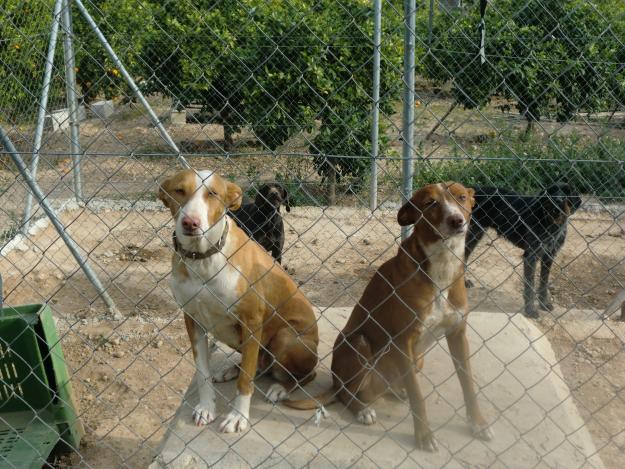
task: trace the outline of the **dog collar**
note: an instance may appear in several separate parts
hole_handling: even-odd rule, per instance
[[[229,224],[227,218],[226,220],[225,227],[218,244],[213,246],[205,252],[190,251],[183,249],[178,243],[175,231],[173,233],[173,243],[175,251],[183,257],[189,258],[194,260],[205,259],[221,251],[221,250],[225,244],[226,239],[229,229]]]

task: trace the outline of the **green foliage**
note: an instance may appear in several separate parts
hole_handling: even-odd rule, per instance
[[[6,0],[1,7],[0,26],[0,105],[2,117],[14,121],[34,120],[37,111],[43,78],[55,0],[38,0],[34,1]],[[93,0],[87,6],[89,10],[111,44],[127,67],[133,73],[139,73],[140,52],[143,48],[143,41],[147,39],[151,23],[145,19],[150,17],[150,12],[135,0]],[[76,76],[80,93],[88,103],[97,96],[111,98],[129,94],[123,78],[76,8],[73,8],[73,27],[75,36]],[[49,108],[64,107],[65,95],[63,44],[63,29],[59,28],[49,101]]]
[[[37,105],[43,80],[45,59],[47,50],[49,31],[52,20],[53,1],[41,2],[27,2],[16,0],[5,0],[1,6],[0,26],[0,116],[10,121],[33,119],[36,115],[38,109]],[[53,84],[49,98],[52,105],[56,104],[63,96],[63,81],[53,75]]]
[[[142,52],[154,30],[150,3],[133,0],[91,0],[86,6],[101,30],[128,70],[135,79],[142,77]],[[88,103],[99,97],[109,99],[131,95],[119,70],[109,57],[105,50],[80,13],[77,8],[73,8],[73,27],[75,35],[78,39],[76,48],[76,79],[84,100]]]
[[[613,36],[619,39],[617,46],[612,49],[611,59],[614,63],[616,68],[610,68],[610,74],[607,78],[606,88],[610,91],[613,103],[612,109],[616,110],[620,108],[625,101],[625,8],[621,0],[598,0],[597,5],[605,21],[609,23],[607,27],[608,34]]]
[[[605,198],[625,198],[625,148],[620,140],[606,137],[591,143],[574,134],[573,136],[553,138],[546,142],[535,139],[523,139],[511,136],[505,139],[490,143],[480,149],[480,157],[466,157],[443,160],[421,160],[416,164],[414,183],[417,187],[429,183],[447,180],[456,180],[468,186],[481,185],[490,185],[508,188],[524,193],[537,193],[556,181],[566,181],[580,193],[593,194]]]
[[[317,155],[315,164],[320,174],[328,176],[335,172],[337,181],[347,174],[361,178],[370,169],[370,162],[365,158],[343,158],[339,156],[361,156],[370,154],[372,119],[371,121],[372,59],[373,49],[371,41],[373,34],[372,2],[352,1],[340,8],[332,7],[332,1],[326,1],[324,6],[326,18],[317,17],[316,35],[328,45],[320,65],[328,84],[335,84],[323,94],[323,102],[317,117],[322,123],[311,145],[311,152]],[[384,17],[382,35],[380,93],[380,112],[382,116],[393,114],[393,102],[398,98],[401,87],[401,24],[394,13]],[[380,131],[382,154],[387,143],[383,125]]]
[[[289,171],[288,174],[276,173],[276,181],[286,189],[288,193],[291,206],[323,206],[329,203],[328,197],[322,186],[306,177],[306,175],[301,173]]]
[[[299,131],[316,132],[309,146],[320,174],[325,175],[336,170],[339,178],[346,174],[360,176],[369,165],[335,156],[368,154],[370,145],[372,66],[372,13],[370,1],[346,0],[339,5],[330,0],[278,2],[247,0],[239,2],[191,2],[187,0],[168,4],[160,9],[153,1],[155,20],[166,33],[156,32],[146,44],[143,57],[146,68],[143,72],[146,91],[169,94],[183,106],[193,103],[201,105],[209,121],[225,125],[226,137],[246,127],[251,130],[264,147],[274,150]],[[385,42],[381,92],[381,112],[392,113],[391,102],[400,83],[400,37],[391,29],[395,23],[386,21],[388,36]]]
[[[373,15],[371,2],[364,0],[295,0],[287,2],[190,0],[167,2],[152,0],[94,0],[87,5],[96,22],[128,70],[146,94],[163,94],[172,98],[178,107],[200,104],[206,121],[224,125],[227,150],[233,134],[245,128],[251,130],[265,148],[276,150],[294,135],[303,131],[310,135],[308,151],[314,155],[317,170],[323,177],[336,172],[337,178],[348,175],[360,178],[368,170],[370,162],[365,159],[340,158],[344,155],[367,155],[370,151]],[[11,101],[11,112],[21,111],[20,105],[35,110],[43,71],[43,62],[54,0],[31,2],[9,0],[8,15],[0,20],[0,59],[5,66],[0,71],[5,101]],[[109,99],[130,94],[120,73],[78,11],[74,8],[77,80],[81,95],[86,102],[102,96]],[[380,108],[383,114],[393,114],[392,104],[401,85],[401,17],[387,4],[383,35]],[[37,53],[26,57],[18,42],[37,37]],[[63,95],[62,60],[57,60],[61,80],[55,90]],[[35,16],[28,9],[33,3],[39,6]],[[16,22],[26,26],[17,29]],[[62,53],[61,36],[58,49]]]
[[[477,30],[479,19],[477,3],[466,10],[453,15],[438,15],[436,22],[432,54],[427,57],[426,76],[438,82],[452,81],[454,94],[459,103],[468,108],[480,107],[486,104],[494,94],[516,100],[519,112],[529,121],[536,121],[545,116],[555,116],[561,121],[568,120],[581,110],[589,112],[600,109],[615,99],[612,91],[618,76],[617,55],[623,52],[617,37],[610,28],[606,29],[606,17],[590,2],[582,0],[502,0],[490,6],[485,17],[487,32],[486,46],[487,62],[481,65],[478,55],[479,41]]]

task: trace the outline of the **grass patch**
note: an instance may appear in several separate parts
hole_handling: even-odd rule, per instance
[[[591,142],[576,135],[553,138],[545,142],[534,139],[524,139],[516,137],[501,139],[487,143],[480,148],[480,156],[453,156],[448,159],[421,160],[416,163],[414,181],[416,187],[442,180],[455,180],[468,186],[483,185],[503,187],[523,193],[536,193],[556,182],[563,181],[568,182],[577,192],[595,195],[605,199],[620,199],[625,197],[625,141],[607,137]]]
[[[276,181],[284,187],[288,193],[291,206],[320,206],[327,205],[327,190],[325,186],[318,181],[312,181],[308,180],[302,175],[294,177],[291,175],[276,173]]]
[[[21,221],[19,216],[14,210],[9,210],[5,212],[8,218],[8,222],[6,227],[0,232],[0,246],[2,248],[16,236],[20,233]]]

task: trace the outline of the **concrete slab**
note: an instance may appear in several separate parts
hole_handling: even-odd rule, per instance
[[[473,312],[469,319],[473,370],[480,389],[480,399],[484,413],[491,422],[495,440],[485,443],[470,437],[464,417],[465,412],[461,392],[445,342],[434,345],[427,354],[423,373],[419,378],[427,403],[430,422],[440,445],[439,453],[431,454],[414,449],[412,420],[406,403],[390,397],[375,403],[379,423],[368,427],[359,424],[340,403],[328,406],[329,415],[316,424],[314,411],[298,411],[266,403],[262,398],[271,381],[259,378],[251,409],[251,429],[242,434],[226,435],[217,432],[219,420],[201,429],[192,425],[191,412],[198,399],[194,389],[189,389],[179,410],[170,425],[158,455],[149,468],[252,467],[472,467],[509,467],[604,468],[592,440],[575,406],[549,343],[539,330],[521,315]],[[323,310],[319,322],[322,340],[319,353],[324,357],[316,380],[305,388],[313,395],[329,386],[330,351],[338,329],[342,327],[351,311],[348,307]],[[234,382],[218,385],[218,410],[225,415],[228,401],[235,396]],[[211,365],[218,367],[231,358],[222,352]]]
[[[70,125],[69,112],[67,108],[52,111],[46,115],[44,123],[44,129],[54,131],[63,130],[68,129]],[[86,120],[86,110],[84,105],[79,105],[77,113],[79,123],[80,122]]]
[[[112,100],[104,100],[100,101],[94,102],[89,105],[90,110],[94,117],[102,119],[106,119],[110,117],[114,112],[114,104]]]

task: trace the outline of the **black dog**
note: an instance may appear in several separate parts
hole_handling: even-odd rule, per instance
[[[280,214],[280,206],[284,204],[288,213],[291,208],[287,191],[280,185],[276,183],[263,184],[256,195],[255,202],[242,205],[240,209],[231,213],[237,225],[246,231],[248,235],[266,249],[280,264],[282,260],[282,252],[284,244],[284,227],[282,218]]]
[[[490,187],[476,187],[475,194],[476,205],[472,213],[472,219],[467,236],[465,251],[465,263],[488,227],[494,228],[498,233],[523,251],[525,316],[534,318],[538,317],[538,311],[535,305],[534,282],[537,260],[541,260],[540,282],[538,292],[538,297],[541,309],[552,311],[553,307],[549,297],[548,286],[551,267],[555,257],[566,240],[568,217],[578,209],[582,199],[565,183],[560,183],[550,186],[539,196],[524,196],[511,191]]]

